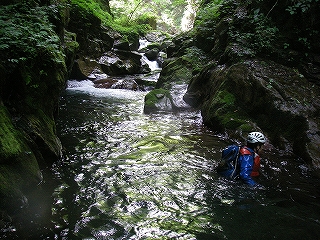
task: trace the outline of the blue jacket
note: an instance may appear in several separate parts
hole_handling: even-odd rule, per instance
[[[237,166],[236,167],[236,172],[233,167],[230,169],[224,170],[226,171],[219,172],[219,174],[229,179],[235,179],[239,177],[243,182],[251,186],[253,186],[257,184],[252,178],[251,174],[252,174],[254,163],[254,158],[255,154],[253,150],[249,148],[245,147],[245,148],[240,149],[240,152]]]
[[[257,185],[256,184],[256,182],[252,179],[251,175],[253,170],[254,162],[254,156],[255,154],[253,150],[249,148],[245,148],[251,153],[249,154],[241,154],[240,153],[238,162],[239,170],[239,175],[241,180],[245,183],[251,186]],[[240,151],[241,153],[241,150]]]

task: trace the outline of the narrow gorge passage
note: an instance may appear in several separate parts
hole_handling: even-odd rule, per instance
[[[200,113],[194,109],[175,113],[171,112],[143,114],[143,100],[146,92],[112,89],[97,89],[88,81],[76,82],[69,81],[69,86],[61,100],[60,118],[58,124],[60,138],[65,148],[65,159],[55,166],[56,177],[61,183],[54,191],[54,202],[52,206],[53,220],[57,236],[77,237],[81,239],[228,239],[246,238],[247,234],[262,239],[286,237],[290,238],[303,237],[307,239],[318,238],[319,221],[317,219],[320,207],[316,200],[320,197],[317,188],[319,182],[313,182],[314,186],[309,185],[314,180],[306,167],[296,159],[287,159],[283,156],[281,163],[277,165],[275,160],[281,156],[266,154],[263,160],[263,175],[261,181],[266,187],[265,191],[251,189],[238,183],[227,181],[218,177],[214,170],[220,155],[220,150],[229,143],[222,136],[218,136],[203,126]]]

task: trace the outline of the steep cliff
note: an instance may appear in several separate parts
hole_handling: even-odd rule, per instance
[[[168,89],[176,80],[171,78],[182,69],[189,68],[183,73],[192,73],[192,77],[184,75],[184,81],[190,81],[184,100],[192,106],[200,108],[204,123],[219,133],[223,133],[241,142],[249,131],[257,130],[262,131],[268,136],[270,149],[274,147],[285,153],[294,153],[315,167],[320,168],[320,148],[319,121],[320,51],[318,42],[320,30],[320,20],[317,14],[319,7],[318,1],[240,1],[235,0],[217,1],[206,0],[202,3],[197,16],[194,29],[187,34],[178,37],[173,41],[177,43],[168,50],[169,59],[164,65],[157,87]],[[169,67],[184,59],[191,59],[190,54],[191,49],[204,52],[202,59],[184,62],[175,66],[175,70]],[[207,62],[201,65],[203,59]]]
[[[64,9],[50,8],[31,1],[27,4],[20,3],[6,5],[2,2],[0,19],[1,29],[1,48],[0,67],[1,71],[0,82],[1,87],[0,94],[0,133],[1,137],[0,152],[0,185],[1,207],[13,210],[28,203],[25,194],[42,181],[41,169],[49,166],[61,156],[61,144],[56,135],[54,118],[57,113],[59,96],[65,84],[66,70],[64,51],[61,46],[63,35],[59,35],[58,29],[63,27],[66,21],[66,13]],[[56,26],[49,20],[54,14]]]
[[[16,0],[14,1],[1,1],[0,8],[0,137],[0,210],[12,212],[28,203],[28,197],[43,180],[43,172],[61,157],[62,147],[56,133],[55,119],[58,114],[58,105],[61,92],[65,87],[66,81],[70,76],[79,79],[84,78],[100,65],[97,61],[103,53],[109,50],[116,45],[128,46],[129,50],[138,48],[139,32],[149,28],[144,23],[134,29],[115,25],[110,12],[109,1],[95,0],[84,1],[80,0],[32,0],[28,1]]]

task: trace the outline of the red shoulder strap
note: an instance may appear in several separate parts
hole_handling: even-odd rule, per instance
[[[252,154],[246,147],[242,147],[241,149],[240,147],[240,154],[243,155],[251,155]]]

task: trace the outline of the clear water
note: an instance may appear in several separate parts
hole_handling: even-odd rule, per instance
[[[278,152],[266,152],[263,156],[260,183],[265,186],[266,190],[254,190],[237,182],[228,181],[218,176],[214,170],[220,155],[220,150],[230,143],[226,138],[215,134],[202,125],[200,113],[195,110],[186,110],[182,112],[161,112],[147,115],[143,114],[144,92],[113,89],[95,89],[90,81],[70,81],[69,86],[61,98],[60,117],[58,121],[58,133],[64,147],[64,159],[53,166],[54,177],[55,181],[41,191],[36,190],[30,197],[30,205],[23,213],[22,220],[12,226],[2,226],[3,239],[244,239],[320,239],[320,221],[319,180],[308,166],[296,158],[288,157]]]
[[[319,180],[312,176],[312,171],[298,159],[282,156],[278,153],[266,153],[263,158],[262,175],[260,181],[267,189],[263,190],[253,190],[237,182],[231,182],[219,177],[214,170],[220,155],[220,150],[229,143],[221,136],[216,135],[202,125],[200,113],[194,110],[175,113],[167,112],[156,113],[147,115],[143,114],[143,101],[146,93],[115,89],[94,89],[89,82],[70,82],[70,86],[62,97],[59,124],[59,134],[65,150],[65,159],[55,166],[56,177],[61,183],[54,191],[52,210],[56,238],[75,239],[207,239],[320,239],[320,219]]]

